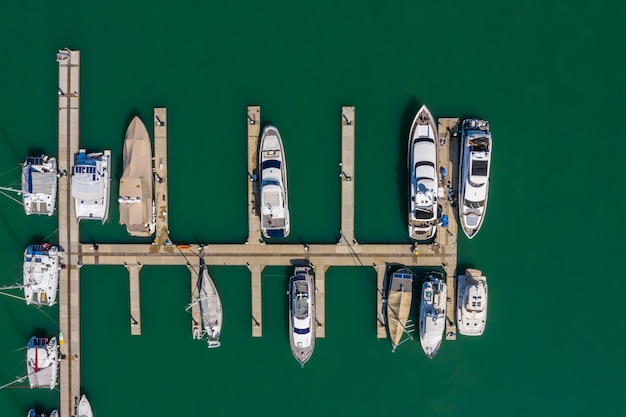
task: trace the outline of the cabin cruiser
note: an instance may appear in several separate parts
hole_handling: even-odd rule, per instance
[[[387,329],[393,347],[392,352],[402,343],[407,340],[412,338],[413,324],[410,323],[409,314],[411,309],[412,301],[413,274],[407,269],[402,267],[391,274],[387,279],[387,290],[383,297],[384,315]],[[403,340],[405,334],[409,337]]]
[[[260,178],[261,224],[261,230],[265,238],[276,238],[287,237],[290,232],[285,156],[281,137],[277,129],[273,125],[269,125],[264,128],[261,139],[260,146],[259,168]]]
[[[83,394],[78,404],[77,411],[77,417],[93,417],[93,413],[91,407],[91,406],[85,395]]]
[[[123,173],[120,180],[119,195],[120,223],[126,225],[127,230],[130,235],[144,237],[154,235],[156,224],[156,209],[153,191],[152,149],[149,134],[144,124],[139,117],[135,116],[127,129],[124,143],[123,158]]]
[[[33,336],[30,340],[27,346],[27,354],[26,354],[29,383],[31,388],[38,388],[47,387],[53,390],[56,385],[59,359],[59,351],[56,337],[48,338],[37,337]]]
[[[23,285],[26,304],[43,305],[51,306],[56,303],[56,299],[58,287],[59,272],[60,266],[58,248],[47,244],[41,244],[37,245],[31,245],[27,247],[24,253],[23,278]]]
[[[487,120],[469,119],[463,122],[462,127],[459,184],[459,196],[458,200],[459,214],[462,229],[469,239],[473,238],[478,232],[483,222],[487,205],[489,179],[492,145],[492,139]]]
[[[426,106],[424,104],[417,113],[413,121],[409,136],[408,158],[409,180],[409,214],[408,221],[410,238],[417,240],[427,240],[435,237],[437,228],[438,210],[437,198],[438,186],[437,168],[438,164],[437,153],[437,130],[434,118]]]
[[[292,352],[297,361],[303,366],[310,358],[313,352],[315,343],[315,307],[314,296],[315,292],[313,270],[310,266],[300,266],[295,267],[294,274],[289,281],[289,330],[290,344]]]
[[[419,322],[420,340],[421,345],[427,357],[431,360],[438,352],[442,341],[445,328],[446,316],[447,287],[441,275],[435,272],[428,274],[422,286]]]
[[[93,153],[87,154],[85,149],[80,149],[75,156],[75,163],[72,172],[72,180],[71,185],[72,195],[75,200],[75,206],[77,221],[86,220],[99,220],[103,223],[107,220],[109,207],[110,185],[110,175],[111,153],[109,149],[101,153]]]
[[[55,157],[50,157],[43,155],[38,156],[27,157],[22,168],[22,198],[25,211],[27,215],[35,214],[52,216],[55,210],[57,187],[57,166]]]
[[[461,335],[476,336],[482,335],[485,327],[487,316],[487,311],[488,291],[487,280],[480,270],[472,269],[467,268],[464,275],[459,275],[457,279],[457,327]]]

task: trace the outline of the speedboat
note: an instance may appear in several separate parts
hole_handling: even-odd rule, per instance
[[[56,337],[48,338],[37,337],[33,336],[30,340],[27,346],[27,352],[26,356],[27,362],[27,369],[30,386],[32,388],[37,388],[48,387],[53,390],[56,385],[59,359],[59,352]]]
[[[37,414],[35,410],[36,409],[30,409],[27,414],[27,417],[45,417],[46,415],[45,413]],[[58,417],[59,415],[58,410],[53,410],[50,415],[50,417]]]
[[[442,341],[445,328],[446,312],[447,288],[442,276],[436,273],[429,273],[422,286],[420,312],[419,330],[420,332],[420,343],[427,357],[431,360],[438,352]]]
[[[459,196],[458,201],[461,226],[464,232],[469,239],[473,238],[478,232],[484,219],[487,203],[492,144],[492,139],[487,120],[469,119],[462,123],[462,135],[459,182]]]
[[[103,223],[107,220],[109,207],[110,185],[110,174],[111,150],[105,150],[104,152],[87,154],[85,149],[80,149],[75,156],[75,164],[72,171],[72,180],[71,185],[72,195],[75,200],[75,206],[77,221],[86,220],[99,220]]]
[[[77,417],[93,417],[91,406],[85,395],[83,394],[78,404],[77,411]]]
[[[59,260],[58,247],[47,244],[40,244],[38,245],[31,245],[27,247],[24,253],[23,280],[23,285],[26,304],[43,305],[51,306],[55,304],[56,300],[60,265]]]
[[[195,338],[202,338],[205,334],[208,339],[208,348],[216,348],[220,346],[219,340],[223,319],[222,304],[214,282],[209,275],[208,270],[203,258],[200,258],[200,267],[198,283],[198,296],[197,301],[199,304],[204,330],[204,332]]]
[[[25,211],[27,215],[35,214],[53,216],[55,208],[57,189],[57,166],[55,157],[50,157],[43,155],[38,156],[27,157],[22,168],[22,198]]]
[[[135,116],[131,122],[126,132],[123,154],[123,172],[120,182],[119,195],[120,223],[125,225],[130,236],[150,236],[155,232],[156,218],[156,208],[154,200],[153,189],[152,150],[149,134],[144,124],[139,117]]]
[[[59,413],[58,410],[53,410],[50,415],[50,417],[59,417]]]
[[[412,338],[413,325],[409,321],[409,315],[411,308],[412,300],[413,275],[407,268],[401,268],[394,272],[388,278],[386,295],[383,298],[383,305],[385,306],[384,315],[387,329],[393,347],[392,352],[403,342],[403,335],[410,336],[405,341]]]
[[[287,187],[285,156],[281,137],[277,129],[271,125],[264,127],[260,143],[259,171],[260,175],[261,230],[265,238],[276,238],[287,237],[290,232]]]
[[[315,306],[314,297],[315,292],[313,272],[311,266],[299,266],[294,268],[294,274],[289,281],[289,330],[290,344],[292,352],[297,361],[303,366],[310,358],[313,352],[315,343],[315,314],[314,310]]]
[[[437,228],[438,211],[437,198],[438,184],[437,167],[438,163],[437,156],[437,130],[434,118],[426,106],[424,104],[417,113],[414,119],[409,136],[408,155],[409,185],[409,236],[416,240],[428,240],[435,236]]]
[[[488,288],[486,278],[480,270],[472,269],[466,269],[465,275],[459,275],[457,280],[457,325],[461,335],[476,336],[482,335],[485,327],[487,315]]]

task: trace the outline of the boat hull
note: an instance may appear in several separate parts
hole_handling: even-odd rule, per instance
[[[384,315],[387,329],[392,344],[393,352],[402,341],[404,335],[410,335],[407,328],[412,304],[412,298],[413,276],[411,272],[404,268],[402,268],[388,276],[387,289],[384,299],[385,311]]]
[[[429,274],[422,286],[420,308],[420,319],[419,323],[420,343],[423,350],[427,357],[431,360],[438,352],[442,342],[445,328],[445,324],[447,288],[443,278],[439,278]]]
[[[488,289],[486,277],[482,275],[481,271],[473,269],[467,269],[464,275],[459,275],[457,279],[457,327],[458,331],[461,335],[472,336],[479,336],[483,334],[485,328],[487,316],[488,296]]]
[[[287,180],[287,171],[284,150],[281,135],[274,126],[270,125],[264,128],[260,143],[259,152],[260,197],[261,203],[260,211],[261,221],[261,230],[265,239],[287,237],[290,232],[290,219],[288,203]]]
[[[27,362],[27,367],[29,382],[31,388],[47,388],[54,389],[57,382],[57,378],[59,359],[59,352],[56,337],[48,339],[44,338],[40,338],[33,336],[28,343],[26,356]]]
[[[77,408],[77,417],[93,417],[93,414],[91,406],[88,400],[85,395],[82,395]]]
[[[56,300],[58,287],[59,269],[60,269],[58,247],[46,244],[39,245],[31,245],[27,247],[24,253],[23,280],[25,301],[27,305],[31,304],[40,306],[43,305],[51,306],[56,304]]]
[[[203,324],[204,331],[208,338],[208,348],[216,348],[220,346],[220,338],[223,319],[223,313],[221,300],[214,282],[210,276],[206,265],[201,258],[200,269],[200,275],[198,281],[199,303]]]
[[[312,273],[312,267],[296,267],[293,275],[289,281],[289,337],[291,350],[296,360],[303,366],[311,358],[315,345],[315,294],[314,277]]]
[[[55,158],[43,155],[26,158],[22,171],[22,197],[24,209],[27,215],[45,215],[52,216],[55,212],[57,188],[57,166]]]
[[[85,149],[80,149],[75,156],[75,164],[72,171],[72,180],[71,185],[72,195],[75,201],[75,206],[77,221],[86,220],[99,220],[104,224],[108,218],[110,195],[110,176],[111,150],[106,150],[101,153],[93,153],[87,154]]]

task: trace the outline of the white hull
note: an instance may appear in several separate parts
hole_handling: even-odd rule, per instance
[[[473,269],[467,269],[464,275],[459,275],[457,280],[457,328],[460,334],[470,336],[478,336],[483,334],[486,323],[487,316],[488,296],[488,289],[486,277],[482,275],[481,271]]]
[[[292,352],[297,361],[303,366],[311,358],[315,344],[315,293],[314,278],[312,274],[312,268],[308,267],[296,267],[293,275],[289,281],[289,328],[290,344]]]
[[[123,174],[120,180],[119,197],[120,223],[126,226],[128,233],[132,236],[146,237],[155,233],[156,217],[153,187],[152,150],[149,134],[143,122],[136,115],[131,122],[127,130],[124,143],[123,160]]]
[[[404,334],[409,335],[408,324],[412,301],[413,276],[411,272],[403,268],[395,272],[388,278],[387,289],[384,299],[385,310],[384,315],[388,333],[393,347],[393,351],[401,344]]]
[[[35,214],[52,216],[55,210],[57,187],[57,167],[55,158],[42,155],[35,157],[30,157],[26,158],[22,171],[22,197],[25,213],[28,215]]]
[[[28,246],[24,253],[23,281],[26,304],[43,305],[51,306],[55,304],[57,295],[59,271],[60,267],[57,247],[44,244],[42,245],[32,245]]]
[[[102,153],[97,153],[87,154],[85,149],[80,149],[75,158],[75,164],[72,171],[72,195],[75,200],[75,205],[77,221],[86,220],[99,220],[103,223],[107,220],[109,207],[110,193],[110,174],[111,154],[110,150],[106,150]]]
[[[93,417],[93,413],[91,407],[91,406],[85,395],[82,395],[77,408],[77,416],[75,417]]]
[[[59,352],[56,338],[52,337],[51,339],[39,338],[33,336],[28,343],[26,356],[27,362],[27,369],[30,386],[32,388],[48,388],[52,389],[56,386],[59,360]]]
[[[492,140],[488,122],[475,119],[470,119],[463,122],[462,129],[459,181],[459,194],[458,203],[461,228],[469,239],[473,238],[479,231],[483,223],[486,210],[488,197],[489,175],[491,162]]]
[[[420,344],[427,357],[431,360],[438,352],[442,342],[445,326],[447,288],[443,279],[437,279],[430,275],[423,284],[421,294],[420,317],[419,325],[420,337]]]
[[[437,228],[438,209],[437,202],[438,178],[437,169],[438,165],[437,152],[437,130],[434,118],[426,106],[422,106],[414,118],[409,137],[408,154],[409,186],[409,212],[408,216],[409,236],[415,240],[428,240],[435,236]]]
[[[261,230],[265,238],[287,237],[290,232],[290,222],[288,204],[287,181],[285,156],[281,137],[278,131],[274,126],[269,125],[264,128],[260,143],[259,171],[260,177],[261,223]]]
[[[198,281],[198,289],[199,295],[198,300],[201,312],[204,331],[208,339],[208,348],[215,348],[221,346],[219,341],[223,319],[223,314],[221,301],[215,285],[209,274],[203,259],[201,259],[200,268],[200,273]]]

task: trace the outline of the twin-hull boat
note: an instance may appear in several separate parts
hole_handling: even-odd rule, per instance
[[[223,318],[222,303],[213,280],[210,276],[206,265],[202,257],[200,260],[200,268],[198,280],[198,296],[197,301],[199,304],[204,332],[195,338],[201,338],[206,334],[208,341],[208,348],[216,348],[220,346],[219,340],[222,326]]]
[[[488,291],[487,280],[480,270],[472,269],[467,268],[464,275],[459,275],[457,281],[457,327],[461,335],[476,336],[482,335],[486,324],[487,314]]]
[[[492,145],[492,139],[487,120],[469,119],[463,121],[462,130],[459,183],[459,195],[458,202],[460,223],[464,232],[469,239],[473,238],[478,232],[483,222],[487,205],[489,179]]]
[[[289,281],[289,330],[290,344],[292,352],[297,361],[303,366],[310,358],[313,352],[315,343],[315,301],[314,297],[315,291],[313,271],[310,266],[300,266],[295,267],[294,274]]]
[[[27,346],[27,352],[26,356],[28,377],[31,388],[42,388],[46,387],[52,389],[56,386],[59,360],[59,351],[56,337],[48,338],[37,337],[33,336],[30,340]]]
[[[57,295],[59,272],[60,266],[58,248],[47,244],[42,244],[38,245],[31,245],[27,247],[24,253],[23,278],[23,287],[25,296],[26,304],[43,305],[51,306],[55,304]]]
[[[387,279],[387,288],[386,293],[383,298],[384,312],[384,316],[388,333],[393,347],[392,352],[402,343],[405,334],[412,340],[411,334],[413,325],[409,323],[409,315],[411,310],[412,300],[413,275],[407,268],[401,268],[394,272]]]
[[[45,417],[46,415],[45,413],[37,414],[35,409],[30,409],[27,414],[27,417]],[[50,413],[50,417],[58,417],[59,415],[58,410],[54,410]]]
[[[72,195],[75,200],[75,205],[77,221],[86,220],[99,220],[103,223],[107,220],[108,216],[110,191],[110,176],[111,150],[106,150],[101,153],[93,153],[87,154],[85,149],[80,149],[75,156],[75,163],[72,172],[72,180],[71,185]]]
[[[423,350],[428,358],[431,359],[438,353],[442,341],[445,328],[446,314],[447,287],[442,277],[434,273],[428,274],[422,286],[420,310],[420,319],[419,323],[420,341]]]
[[[269,125],[264,128],[260,143],[259,169],[260,179],[261,221],[261,230],[265,238],[276,238],[287,237],[290,232],[285,156],[281,137],[276,127]]]
[[[427,240],[435,237],[437,228],[438,210],[437,198],[438,184],[437,168],[438,164],[437,153],[437,130],[434,118],[425,105],[420,108],[415,117],[409,134],[408,157],[409,183],[409,210],[408,221],[410,238],[417,240]]]
[[[44,155],[27,157],[22,168],[22,197],[24,209],[27,215],[35,214],[52,216],[55,210],[57,187],[57,166],[55,158]]]
[[[93,417],[93,413],[89,402],[85,395],[82,395],[82,396],[78,404],[77,411],[77,417]]]
[[[128,233],[132,236],[150,236],[155,232],[156,218],[156,209],[153,191],[153,171],[151,142],[147,129],[139,117],[135,116],[128,127],[125,137],[123,155],[123,173],[120,182],[119,195],[120,223],[126,226]]]

